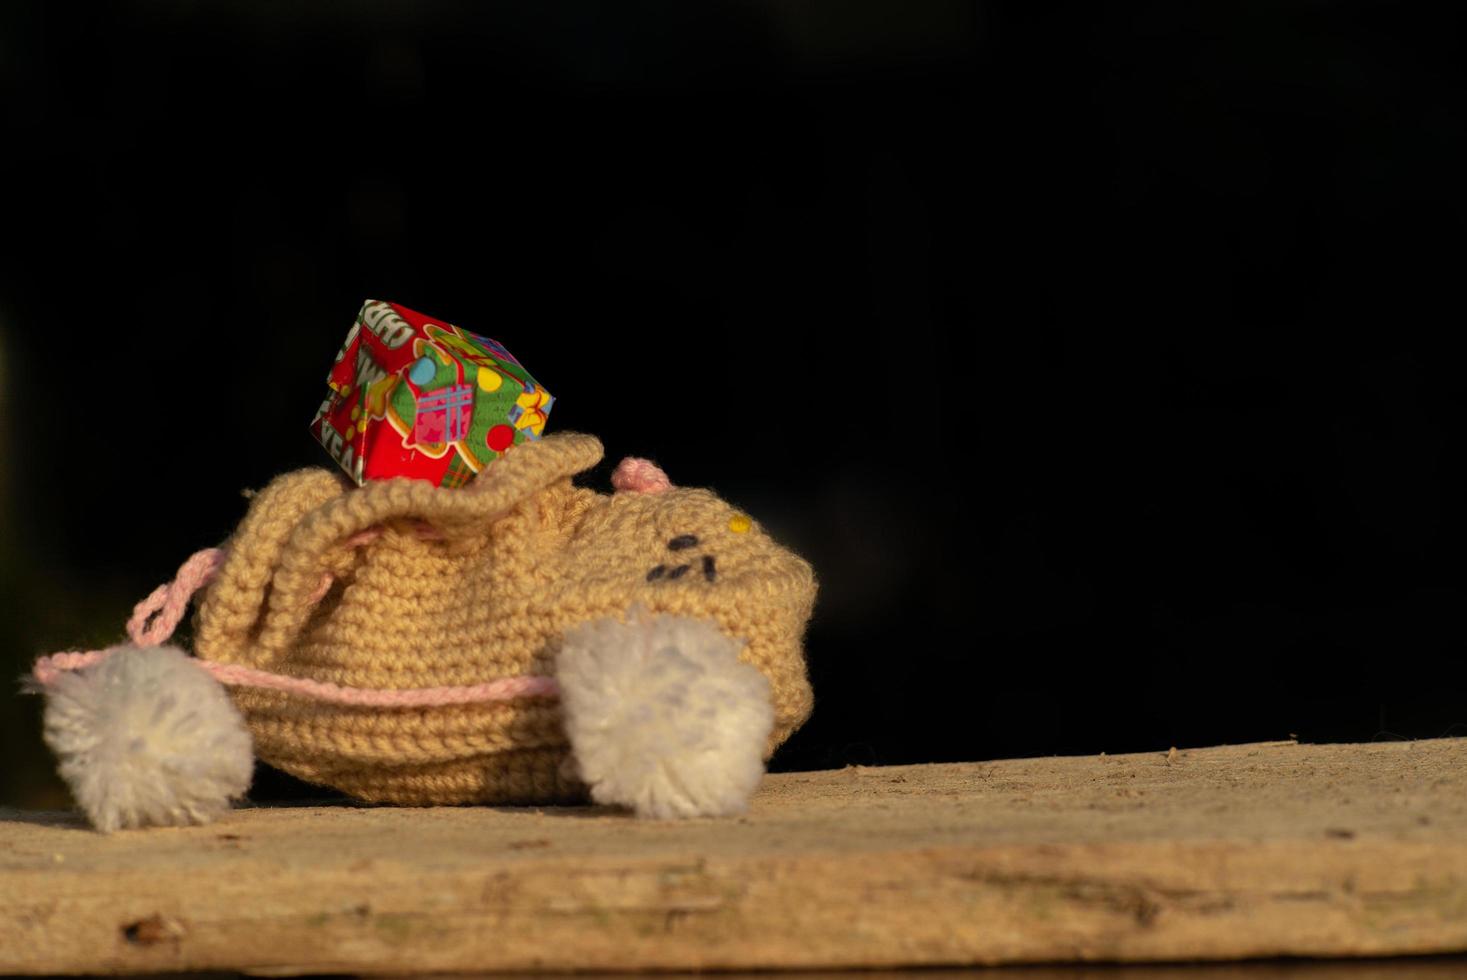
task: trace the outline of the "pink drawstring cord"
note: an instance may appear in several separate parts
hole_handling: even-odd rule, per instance
[[[325,703],[369,707],[423,707],[500,702],[526,697],[557,697],[560,691],[554,678],[536,675],[509,677],[474,685],[408,689],[374,689],[353,687],[194,658],[192,662],[225,685],[274,690]],[[222,549],[212,548],[199,551],[184,562],[172,582],[160,586],[136,606],[125,628],[129,638],[135,646],[155,646],[167,641],[183,618],[193,595],[215,577],[226,556]],[[84,669],[105,659],[122,647],[114,647],[102,650],[60,652],[39,658],[31,670],[33,681],[42,687],[53,684],[62,673]],[[380,528],[370,528],[346,540],[347,547],[357,547],[374,541],[383,533]],[[334,578],[328,572],[309,600],[314,604],[328,592]],[[418,536],[433,540],[440,536],[434,528],[418,527]]]
[[[100,662],[110,655],[111,649],[98,651],[80,652],[62,652],[40,657],[32,667],[31,678],[39,687],[45,687],[53,683],[62,673],[79,670]]]
[[[225,556],[223,549],[210,548],[201,550],[188,558],[179,569],[173,581],[160,586],[135,606],[133,613],[125,626],[130,641],[139,646],[153,646],[165,642],[173,633],[185,614],[193,594],[214,578]]]
[[[169,639],[181,620],[194,593],[213,579],[224,559],[224,550],[217,548],[202,549],[188,558],[179,569],[173,581],[159,586],[146,598],[136,605],[126,625],[127,636],[136,646],[156,646]],[[80,670],[100,662],[108,657],[114,648],[82,652],[71,651],[52,654],[39,659],[32,668],[32,679],[43,687],[53,683],[62,672]]]
[[[362,531],[345,540],[343,544],[348,548],[356,548],[370,543],[381,537],[383,530],[379,527],[372,527]],[[308,598],[307,605],[314,605],[324,598],[334,583],[334,576],[326,571],[317,587]],[[414,525],[414,531],[421,540],[442,540],[442,533],[427,523],[419,522]]]

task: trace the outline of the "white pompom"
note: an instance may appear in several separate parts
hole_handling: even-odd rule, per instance
[[[736,660],[742,646],[709,622],[684,617],[635,615],[629,623],[603,618],[567,633],[557,667],[568,734],[579,775],[597,802],[631,807],[638,816],[656,818],[732,815],[744,811],[764,772],[763,753],[774,722],[769,682],[757,669]]]
[[[95,828],[109,832],[122,828],[205,823],[229,808],[231,799],[243,795],[249,785],[253,767],[252,744],[246,724],[221,685],[175,647],[121,647],[95,666],[58,676],[46,689],[44,738],[60,761],[59,771]]]

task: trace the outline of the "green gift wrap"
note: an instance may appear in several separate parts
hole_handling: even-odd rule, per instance
[[[312,432],[337,462],[359,485],[369,480],[402,477],[427,480],[439,486],[460,486],[516,444],[541,437],[554,399],[500,343],[393,303],[369,300],[364,303],[328,377],[330,391],[312,423]]]

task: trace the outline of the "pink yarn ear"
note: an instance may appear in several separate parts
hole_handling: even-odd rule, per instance
[[[618,492],[629,492],[658,494],[672,489],[672,485],[666,473],[650,460],[632,457],[627,457],[622,460],[615,469],[611,478],[612,485]]]

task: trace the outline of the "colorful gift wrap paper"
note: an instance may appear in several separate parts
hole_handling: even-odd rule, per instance
[[[554,399],[500,343],[388,301],[367,300],[362,306],[327,378],[329,391],[310,427],[313,434],[355,482],[400,477],[428,480],[437,486],[461,486],[519,442],[541,438]]]

